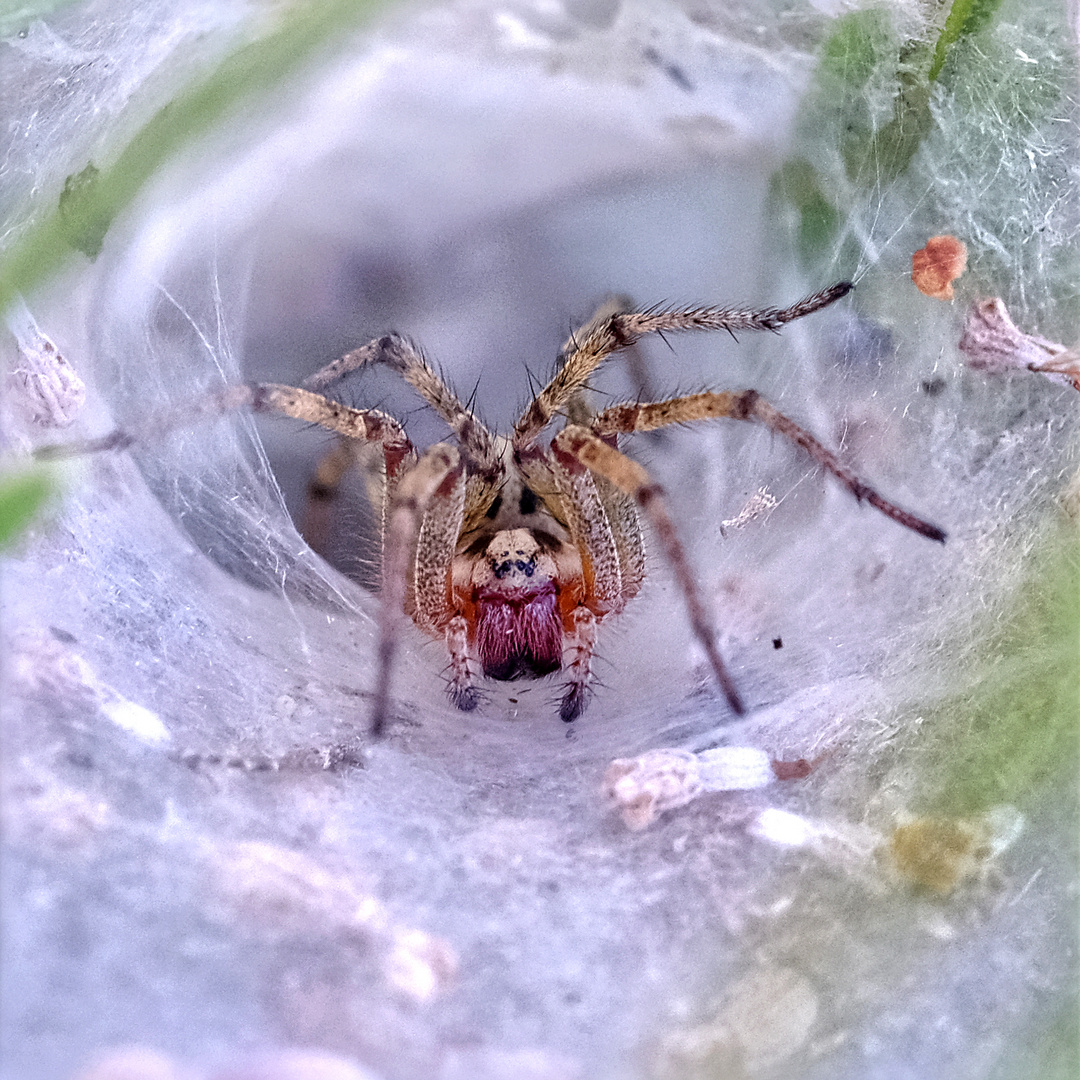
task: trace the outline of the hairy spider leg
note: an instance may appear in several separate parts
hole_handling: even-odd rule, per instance
[[[498,494],[504,475],[504,465],[494,436],[461,400],[428,363],[420,350],[401,335],[392,333],[377,338],[333,361],[305,380],[304,386],[310,390],[322,390],[351,373],[373,364],[384,364],[394,370],[428,402],[456,435],[468,467],[465,520],[474,524],[482,519]],[[373,490],[369,479],[369,494]]]
[[[462,522],[466,484],[458,449],[438,443],[419,458],[398,420],[378,410],[351,408],[310,390],[268,383],[237,385],[165,415],[137,430],[117,430],[100,438],[41,448],[36,457],[53,458],[126,448],[148,442],[150,431],[156,436],[245,406],[255,412],[273,412],[320,426],[354,442],[379,447],[383,477],[384,555],[376,682],[372,697],[371,732],[381,736],[388,718],[390,677],[399,639],[401,619],[408,609],[423,627],[445,631],[457,677],[452,679],[451,695],[461,708],[477,700],[468,680],[469,666],[453,638],[450,568]],[[349,450],[340,447],[324,460],[323,482],[337,484],[349,463]]]
[[[355,409],[330,400],[316,393],[283,385],[251,383],[235,385],[154,417],[140,425],[117,429],[100,437],[41,447],[33,455],[38,459],[55,459],[150,445],[167,434],[245,407],[255,412],[275,412],[321,426],[346,438],[379,444],[385,455],[388,469],[395,475],[415,459],[415,452],[400,423],[388,414],[374,409]]]
[[[371,712],[371,734],[382,735],[389,713],[390,680],[400,637],[402,616],[409,614],[420,628],[444,635],[451,660],[448,694],[459,709],[472,709],[479,701],[474,669],[467,652],[460,626],[455,622],[452,595],[452,563],[466,508],[467,478],[458,450],[446,444],[435,444],[414,465],[415,451],[404,468],[385,454],[386,477],[380,509],[384,523],[382,575],[377,672]],[[312,391],[273,386],[263,388],[266,406],[358,438],[341,426],[341,416],[365,411],[351,410]]]
[[[457,449],[446,444],[437,444],[428,449],[416,464],[402,476],[389,498],[381,596],[376,682],[373,694],[370,730],[374,738],[382,737],[389,714],[390,682],[409,596],[409,572],[414,550],[419,565],[423,529],[430,519],[427,512],[434,500],[460,498],[452,493],[463,489],[461,460]],[[441,585],[446,591],[446,607],[449,607],[449,569]],[[448,548],[451,558],[454,550],[452,541]],[[412,603],[423,603],[413,594]],[[440,588],[440,582],[431,582],[434,588]]]
[[[819,464],[834,475],[860,501],[865,501],[896,522],[932,540],[943,542],[946,535],[943,530],[900,508],[883,497],[858,477],[808,431],[769,404],[756,390],[707,392],[650,404],[624,404],[610,407],[592,419],[591,430],[601,438],[654,430],[668,425],[718,418],[727,418],[760,422],[773,431],[786,437],[801,447]]]
[[[592,472],[572,455],[564,454],[553,444],[550,455],[535,449],[518,458],[524,476],[564,523],[580,561],[580,591],[567,591],[567,596],[576,596],[576,604],[564,610],[563,622],[568,654],[560,715],[564,721],[574,720],[584,711],[591,697],[592,667],[597,622],[608,614],[618,614],[640,590],[645,570],[644,543],[639,519],[631,498],[603,476]]]
[[[454,614],[447,624],[444,637],[449,657],[449,673],[447,691],[452,703],[462,711],[472,711],[480,703],[481,695],[477,685],[480,674],[480,667],[470,654],[468,646],[468,621],[462,614]]]
[[[308,390],[322,390],[352,372],[372,364],[385,364],[394,370],[425,399],[446,422],[459,440],[472,474],[495,476],[500,473],[501,463],[493,434],[484,426],[429,364],[420,350],[401,335],[388,334],[375,339],[332,362],[303,382]]]
[[[319,555],[327,557],[330,539],[335,532],[334,505],[346,474],[355,468],[363,482],[369,503],[376,517],[379,549],[380,555],[385,544],[388,492],[396,478],[392,469],[388,471],[386,457],[379,445],[341,436],[319,460],[307,486],[305,503],[300,531],[309,546]]]
[[[579,717],[588,705],[592,695],[592,662],[597,636],[597,616],[589,609],[581,605],[573,612],[571,629],[566,639],[570,656],[565,666],[567,678],[560,707],[560,718],[566,722],[571,722]]]
[[[586,323],[576,329],[571,339],[563,346],[563,355],[572,347],[573,342],[584,339],[596,328],[607,322],[612,315],[633,313],[636,309],[632,298],[625,294],[612,294],[605,299]],[[641,349],[636,342],[622,349],[622,361],[638,391],[639,398],[650,400],[655,398],[657,393],[650,367]],[[584,423],[586,414],[582,409],[588,409],[587,415],[591,416],[594,411],[584,405],[584,394],[580,391],[568,401],[563,409],[571,423]]]
[[[716,630],[700,592],[667,507],[661,487],[653,481],[643,466],[629,458],[593,432],[579,425],[569,425],[556,435],[552,443],[552,451],[561,463],[571,459],[609,481],[635,500],[652,526],[683,594],[693,632],[703,647],[718,682],[732,710],[739,716],[746,710],[716,645]]]
[[[411,549],[414,553],[409,582],[409,590],[404,608],[419,627],[436,635],[445,633],[449,619],[455,612],[452,589],[452,568],[462,527],[466,487],[465,471],[457,450],[444,444],[437,444],[453,451],[454,466],[439,485],[432,490],[423,509],[414,543]],[[393,493],[390,500],[391,510],[399,496],[399,490]],[[388,534],[387,547],[394,540]]]
[[[639,312],[618,312],[587,325],[584,332],[571,338],[560,353],[562,362],[554,377],[540,392],[515,425],[512,441],[515,450],[522,451],[529,448],[558,411],[563,409],[601,363],[614,353],[633,344],[645,334],[682,330],[772,330],[824,308],[845,296],[854,286],[848,282],[841,282],[820,291],[787,308],[747,309],[707,307]]]

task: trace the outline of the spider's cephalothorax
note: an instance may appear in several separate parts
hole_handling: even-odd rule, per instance
[[[390,681],[402,617],[407,614],[421,630],[444,639],[448,655],[448,692],[455,705],[468,711],[480,703],[480,677],[506,680],[564,673],[560,717],[572,721],[588,706],[598,622],[621,611],[639,591],[646,571],[641,521],[648,521],[685,597],[690,623],[733,710],[743,706],[716,646],[713,622],[695,582],[660,489],[643,467],[619,451],[618,437],[675,424],[723,418],[760,422],[797,443],[852,492],[901,524],[931,539],[943,540],[942,531],[889,502],[849,471],[829,449],[751,390],[701,393],[652,403],[626,403],[592,413],[583,398],[589,378],[602,362],[648,333],[691,329],[772,330],[839,300],[852,286],[841,282],[785,309],[745,310],[708,308],[635,312],[610,303],[564,345],[555,376],[535,397],[506,438],[489,432],[408,342],[395,334],[378,338],[325,367],[299,388],[275,384],[236,385],[219,394],[211,405],[219,410],[243,407],[279,413],[323,426],[343,437],[321,463],[311,487],[307,536],[325,528],[325,508],[348,468],[360,466],[382,523],[383,554],[380,641],[372,714],[372,731],[380,733],[388,717]],[[377,410],[350,408],[321,393],[340,377],[374,362],[395,368],[445,420],[456,438],[418,453],[395,418]],[[120,432],[74,449],[103,449],[131,444],[133,435]],[[544,435],[557,416],[568,420],[546,444]],[[213,411],[205,402],[190,412],[199,417]]]

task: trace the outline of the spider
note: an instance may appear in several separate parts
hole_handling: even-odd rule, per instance
[[[448,697],[459,710],[472,711],[482,700],[480,679],[509,680],[564,673],[559,715],[567,723],[582,715],[592,696],[594,651],[600,622],[621,612],[641,589],[646,570],[643,522],[650,524],[685,600],[691,625],[732,711],[743,714],[743,702],[718,650],[714,624],[691,570],[660,486],[618,446],[619,436],[720,417],[757,422],[794,441],[856,496],[904,526],[932,540],[944,541],[943,530],[894,505],[857,477],[811,434],[751,390],[707,392],[646,403],[623,403],[592,413],[584,398],[589,379],[599,365],[646,334],[680,330],[775,330],[842,299],[854,286],[842,281],[784,309],[747,310],[707,307],[634,311],[609,303],[564,344],[555,375],[532,400],[507,437],[489,432],[408,340],[397,334],[382,335],[321,369],[298,387],[263,382],[233,386],[168,421],[166,427],[237,408],[281,414],[321,426],[341,437],[319,464],[309,492],[316,511],[329,502],[350,467],[360,468],[380,520],[383,556],[376,684],[372,695],[371,732],[381,736],[389,718],[390,684],[404,616],[446,645]],[[349,373],[376,363],[388,365],[418,392],[448,425],[456,439],[418,452],[399,421],[381,410],[349,407],[323,393]],[[121,430],[78,447],[48,447],[38,455],[123,448],[139,440]],[[558,416],[566,422],[546,444],[541,438]]]

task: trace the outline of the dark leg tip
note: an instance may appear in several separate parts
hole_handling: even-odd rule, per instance
[[[574,722],[585,710],[591,698],[591,692],[585,685],[573,684],[567,690],[561,702],[559,713],[561,720],[566,723]]]
[[[725,686],[724,689],[725,696],[729,706],[736,715],[740,717],[746,715],[746,708],[738,692],[733,689],[733,687]]]
[[[944,543],[947,535],[945,531],[912,515],[905,513],[900,521],[914,532],[933,541]]]
[[[934,526],[928,525],[922,533],[930,539],[942,543],[946,541],[947,533],[943,530]]]
[[[471,712],[477,708],[481,700],[481,694],[478,688],[472,685],[450,685],[447,691],[451,701],[460,711]]]

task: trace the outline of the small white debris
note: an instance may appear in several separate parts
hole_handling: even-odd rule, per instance
[[[687,804],[701,793],[702,787],[698,758],[692,752],[673,749],[657,749],[630,759],[616,759],[608,766],[603,783],[603,792],[619,806],[624,821],[628,828],[637,831],[645,828],[663,811]]]
[[[95,706],[111,721],[146,743],[157,745],[171,740],[171,734],[159,716],[151,710],[129,700],[99,678],[89,663],[67,643],[46,630],[32,629],[22,631],[15,635],[12,648],[14,681],[26,692],[51,694],[70,703],[79,702]]]
[[[776,507],[779,503],[766,486],[762,487],[751,497],[737,515],[733,518],[721,521],[719,530],[722,537],[726,537],[728,529],[738,529],[761,517]]]
[[[457,955],[446,941],[419,929],[398,927],[393,930],[392,937],[393,944],[383,966],[386,977],[390,984],[418,1003],[426,1003],[444,991],[452,982],[457,973],[458,964]]]
[[[794,968],[765,965],[746,974],[727,990],[723,1004],[714,1017],[702,1024],[673,1031],[664,1039],[660,1053],[665,1075],[681,1076],[749,1076],[766,1071],[772,1074],[776,1067],[805,1047],[816,1025],[820,1008],[818,992],[810,981]]]
[[[820,830],[807,819],[793,813],[774,808],[770,808],[761,812],[747,830],[756,837],[782,846],[805,847],[820,835]]]
[[[295,698],[287,694],[281,694],[275,699],[274,706],[274,711],[277,716],[284,720],[291,720],[297,710],[298,704]]]
[[[341,949],[379,950],[383,973],[389,985],[418,1003],[426,1003],[450,987],[459,967],[456,952],[448,941],[421,929],[395,923],[380,900],[347,868],[333,868],[306,854],[257,840],[224,844],[206,843],[206,857],[212,871],[210,878],[216,897],[229,912],[265,936],[335,938]]]
[[[213,878],[218,894],[236,914],[265,932],[291,934],[312,932],[318,934],[334,933],[367,941],[388,934],[392,927],[384,905],[351,875],[328,868],[312,857],[291,849],[258,840],[207,846],[207,857],[214,872]]]
[[[171,740],[171,734],[157,714],[145,707],[124,698],[110,688],[101,686],[100,705],[101,711],[118,726],[145,742],[151,744],[160,744]]]
[[[24,758],[9,767],[9,778],[2,791],[3,803],[0,813],[8,841],[37,850],[59,851],[69,855],[84,853],[92,849],[94,841],[113,824],[113,815],[108,802],[70,786],[46,770],[38,768]]]
[[[507,11],[499,11],[494,14],[493,18],[496,28],[501,32],[504,41],[509,47],[528,50],[548,51],[551,47],[551,40],[537,33],[531,28],[517,15]]]
[[[981,816],[981,820],[986,829],[988,850],[990,858],[996,858],[1005,852],[1019,838],[1025,827],[1025,817],[1016,807],[1009,805],[998,805],[984,812]]]
[[[288,1048],[266,1051],[251,1058],[242,1058],[208,1074],[183,1073],[186,1080],[231,1080],[377,1080],[374,1074],[339,1056],[318,1050],[305,1048]]]
[[[114,1048],[95,1055],[95,1059],[75,1075],[74,1080],[186,1080],[192,1076],[179,1062],[149,1047],[135,1045]]]
[[[748,747],[723,747],[703,751],[697,755],[703,791],[744,790],[762,787],[776,781],[777,776],[769,755],[760,749]]]
[[[806,850],[832,867],[843,870],[870,889],[880,888],[880,875],[877,865],[877,854],[883,838],[877,830],[860,823],[815,820],[773,807],[760,812],[747,828],[749,835],[781,847]]]
[[[1024,817],[1012,806],[997,806],[971,818],[923,817],[900,816],[899,823],[886,833],[857,822],[815,820],[772,807],[761,811],[746,829],[751,836],[784,847],[805,849],[835,867],[842,868],[872,889],[879,890],[891,879],[940,896],[947,896],[963,883],[984,879],[997,858],[1013,844],[1024,828]]]
[[[739,980],[729,992],[729,999],[723,1014],[732,1039],[739,1049],[748,1074],[763,1071],[782,1062],[804,1046],[817,1020],[819,1009],[818,994],[811,982],[792,967],[764,966]]]

